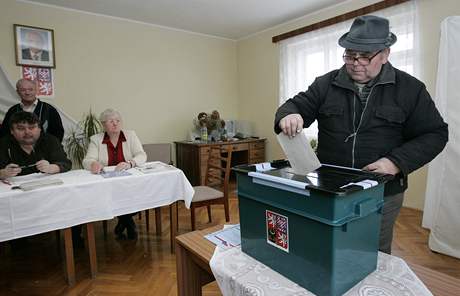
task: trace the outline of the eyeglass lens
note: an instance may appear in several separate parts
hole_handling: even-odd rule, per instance
[[[369,56],[365,56],[367,55],[365,54],[358,53],[354,55],[347,54],[346,51],[343,56],[343,59],[346,64],[354,64],[355,61],[359,61],[357,62],[361,65],[366,65],[370,64],[370,63],[374,57],[375,57],[382,51],[379,51],[374,54]]]

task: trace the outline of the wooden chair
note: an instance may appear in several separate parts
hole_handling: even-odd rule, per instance
[[[225,145],[228,147],[223,148],[217,145],[210,146],[209,156],[207,164],[206,177],[204,186],[194,186],[195,193],[192,199],[191,206],[191,221],[192,231],[195,230],[195,209],[201,207],[207,206],[208,219],[212,223],[211,205],[220,204],[224,204],[225,218],[228,223],[229,219],[229,212],[228,189],[231,170],[232,149],[232,145]]]

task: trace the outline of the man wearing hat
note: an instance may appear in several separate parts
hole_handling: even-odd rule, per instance
[[[407,175],[429,162],[442,151],[448,140],[448,129],[423,83],[410,75],[393,67],[388,60],[390,48],[397,40],[396,36],[390,32],[388,19],[369,15],[356,18],[349,31],[339,39],[339,45],[345,48],[343,56],[344,66],[317,78],[307,90],[286,101],[276,112],[275,121],[275,133],[282,132],[292,137],[315,121],[318,120],[318,156],[321,163],[357,168],[375,172],[394,175],[394,179],[388,182],[385,187],[383,212],[380,236],[380,251],[391,253],[393,226],[402,205],[404,192],[407,188]]]

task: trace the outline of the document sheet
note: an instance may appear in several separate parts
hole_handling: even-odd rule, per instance
[[[306,129],[304,129],[294,137],[290,137],[282,133],[278,134],[277,138],[284,152],[290,163],[292,169],[295,174],[305,175],[315,170],[321,166],[321,165],[316,155],[310,145],[310,142],[308,138],[306,133]]]
[[[240,224],[234,225],[224,225],[224,229],[214,232],[204,236],[205,238],[221,248],[227,249],[232,247],[241,246]]]

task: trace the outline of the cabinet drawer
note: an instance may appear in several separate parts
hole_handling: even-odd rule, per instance
[[[249,144],[250,146],[251,151],[253,149],[261,149],[265,148],[265,142],[261,141],[259,142],[251,143]]]
[[[250,159],[257,158],[265,158],[265,149],[251,149],[250,152]]]
[[[244,151],[249,149],[249,147],[248,143],[241,143],[239,144],[231,144],[230,146],[232,147],[232,151]]]

